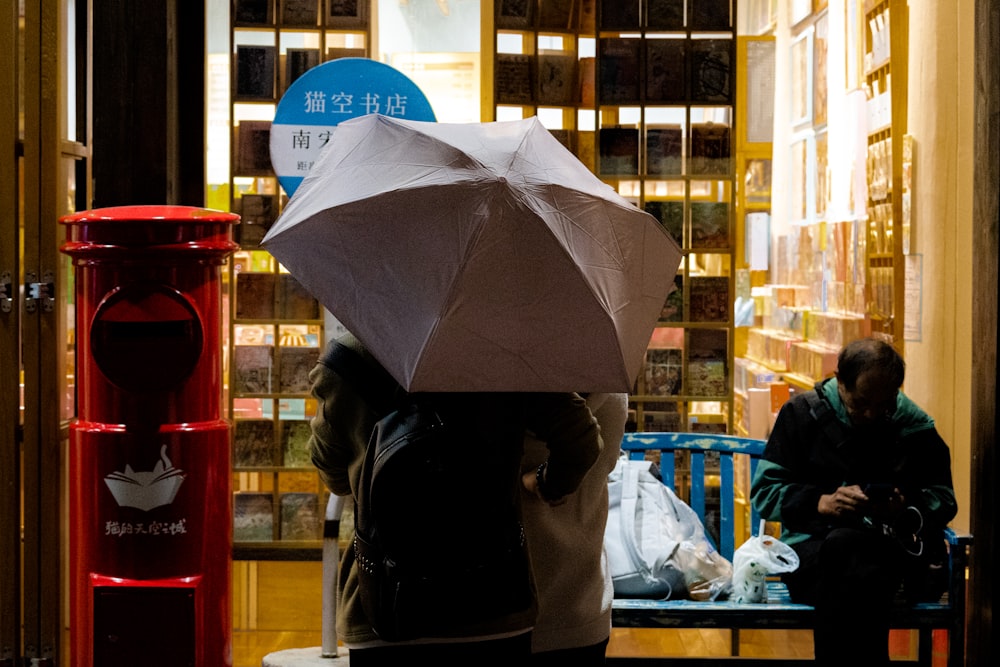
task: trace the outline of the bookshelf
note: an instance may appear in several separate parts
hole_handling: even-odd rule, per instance
[[[595,14],[594,0],[494,0],[492,18],[494,30],[490,32],[492,44],[484,37],[484,50],[492,50],[493,66],[489,83],[485,88],[492,92],[492,104],[484,113],[488,120],[514,120],[537,115],[544,125],[569,149],[592,169],[594,164],[593,137]]]
[[[735,95],[735,0],[681,0],[495,0],[493,16],[493,47],[492,120],[509,120],[535,115],[590,169],[627,199],[654,215],[681,246],[684,255],[673,293],[668,297],[630,401],[630,429],[680,431],[699,430],[729,432],[733,423],[731,373],[734,347],[732,307],[734,288],[735,163],[733,153]],[[576,85],[545,90],[552,79]]]
[[[656,217],[682,248],[683,256],[673,291],[667,298],[630,401],[636,430],[733,432],[733,388],[730,381],[734,348],[733,318],[736,202],[734,144],[736,96],[736,2],[713,0],[686,3],[681,0],[647,2],[600,0],[596,1],[595,132],[596,173],[629,200]]]
[[[909,251],[909,221],[904,206],[903,164],[906,157],[907,77],[908,3],[896,0],[865,0],[862,26],[864,50],[863,55],[864,86],[867,97],[867,243],[866,264],[868,292],[867,303],[872,335],[881,337],[903,352],[905,315],[904,310],[905,275],[904,257]]]
[[[288,199],[272,169],[269,148],[271,122],[282,94],[294,80],[312,66],[340,57],[368,57],[370,15],[368,2],[333,0],[233,0],[230,18],[231,71],[231,117],[230,209],[242,216],[235,234],[240,249],[231,257],[226,277],[229,324],[226,339],[227,402],[233,426],[234,524],[234,558],[238,560],[319,560],[322,553],[322,529],[328,493],[310,461],[308,451],[309,421],[318,407],[309,393],[308,373],[317,360],[324,340],[324,315],[317,301],[268,253],[258,245]]]

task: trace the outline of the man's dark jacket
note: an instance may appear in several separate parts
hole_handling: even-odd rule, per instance
[[[751,486],[751,502],[765,520],[782,522],[782,541],[792,546],[809,538],[821,538],[837,525],[857,525],[861,517],[838,519],[818,514],[818,503],[821,495],[833,493],[839,486],[857,484],[864,488],[867,483],[891,483],[900,489],[907,505],[914,506],[922,513],[925,526],[943,528],[956,515],[957,507],[952,482],[949,449],[936,430],[933,420],[900,391],[893,416],[863,430],[852,426],[839,396],[836,378],[818,383],[815,390],[796,395],[781,408]]]

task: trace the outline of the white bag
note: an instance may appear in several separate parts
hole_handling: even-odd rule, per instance
[[[751,537],[735,551],[733,561],[733,572],[731,600],[737,603],[746,603],[767,602],[766,577],[770,575],[793,571],[799,567],[799,557],[791,547],[777,539],[764,533],[765,522],[761,521],[758,535]]]
[[[635,597],[715,599],[730,587],[732,565],[714,549],[705,536],[704,528],[697,514],[654,475],[651,462],[630,460],[623,455],[609,477],[609,514],[605,532],[605,546],[611,570],[615,595],[619,597]]]

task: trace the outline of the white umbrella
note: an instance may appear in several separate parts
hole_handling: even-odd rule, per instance
[[[412,391],[629,391],[682,256],[678,247],[652,216],[636,208],[593,174],[534,118],[518,121],[471,124],[419,122],[372,114],[342,122],[262,244],[367,347],[405,389]]]

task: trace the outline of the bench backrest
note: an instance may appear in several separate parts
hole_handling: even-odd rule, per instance
[[[718,486],[719,502],[717,519],[718,529],[718,543],[713,545],[723,557],[731,561],[736,548],[747,539],[752,528],[758,525],[759,517],[749,504],[749,483],[766,445],[763,440],[718,434],[662,432],[626,433],[621,446],[631,459],[652,458],[658,462],[663,481],[691,506],[701,519],[710,538],[712,531],[706,518],[710,507],[707,499],[709,487]],[[685,452],[689,477],[678,478],[677,464],[680,452]],[[749,510],[749,524],[739,519],[738,514],[745,514]]]

